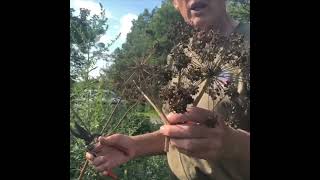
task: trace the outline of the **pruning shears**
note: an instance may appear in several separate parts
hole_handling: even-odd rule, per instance
[[[94,149],[94,145],[97,141],[97,138],[102,135],[98,134],[91,134],[89,131],[82,127],[76,122],[75,121],[75,125],[74,130],[71,126],[70,129],[72,134],[77,138],[84,140],[84,143],[85,141],[87,151],[93,154],[94,157],[96,157],[96,155],[94,152],[90,152]],[[118,179],[118,177],[112,171],[108,171],[108,172],[107,176],[111,177],[114,180]]]
[[[91,134],[89,131],[82,127],[76,122],[75,121],[75,125],[74,129],[72,128],[70,128],[72,134],[77,138],[84,140],[84,143],[85,141],[87,151],[92,151],[94,147],[94,145],[97,141],[97,138],[102,135],[98,134]]]

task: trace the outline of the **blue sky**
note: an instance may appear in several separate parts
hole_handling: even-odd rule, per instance
[[[160,7],[162,0],[99,0],[70,0],[70,7],[75,9],[77,14],[80,8],[86,8],[90,10],[92,14],[99,14],[100,10],[99,1],[106,10],[106,15],[109,19],[108,21],[109,29],[105,35],[101,37],[100,41],[106,43],[113,39],[121,32],[121,36],[111,48],[110,46],[110,52],[119,47],[126,41],[126,36],[130,31],[132,24],[132,20],[136,19],[140,13],[142,13],[146,8],[151,11],[155,6]],[[104,61],[98,61],[97,66],[99,67],[90,74],[93,76],[99,75],[99,70],[106,65]]]

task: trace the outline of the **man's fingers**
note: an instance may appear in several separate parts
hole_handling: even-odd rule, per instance
[[[86,159],[90,161],[93,161],[95,157],[90,153],[86,152]]]
[[[96,170],[100,172],[107,171],[109,170],[109,165],[111,161],[105,161],[104,163],[100,164],[100,165],[95,167]]]
[[[191,121],[202,124],[208,124],[208,122],[209,121],[213,121],[209,123],[212,123],[213,126],[216,120],[217,114],[218,113],[212,113],[214,112],[202,108],[196,107],[191,107],[187,109],[187,112],[183,113],[170,113],[167,117],[170,124],[176,124],[183,123],[187,121]]]
[[[106,156],[99,156],[95,158],[92,163],[94,166],[98,166],[102,164],[108,160],[108,157]]]
[[[116,174],[114,174],[111,170],[109,171],[103,171],[102,175],[111,177],[113,180],[119,179],[118,178]]]
[[[127,136],[120,134],[116,134],[106,137],[99,137],[99,141],[101,145],[104,145],[111,146],[122,152],[126,155],[132,155],[133,152],[130,151],[130,149],[124,147],[124,145],[130,146],[131,142],[128,141],[130,140]]]
[[[185,115],[187,114],[175,113],[169,113],[169,115],[167,115],[167,118],[170,124],[175,124],[182,123],[189,120],[187,116]]]
[[[103,171],[102,175],[107,176],[109,176],[109,171]]]
[[[166,136],[168,136],[172,138],[204,138],[212,135],[216,132],[212,130],[214,129],[213,128],[209,128],[205,126],[199,125],[188,125],[184,124],[186,125],[165,125],[160,128],[160,133],[161,133]]]
[[[94,158],[93,163],[94,166],[99,166],[105,162],[108,161],[113,161],[117,162],[122,163],[122,161],[124,161],[126,157],[123,153],[115,149],[111,149],[113,150],[107,152],[107,153],[98,154],[97,153],[98,157]],[[111,165],[113,165],[112,163]]]
[[[103,150],[104,146],[99,142],[95,144],[94,147],[90,152],[94,153],[98,153]]]
[[[100,164],[101,165],[96,166],[96,170],[100,172],[107,171],[116,167],[126,162],[126,158],[123,156],[119,156],[119,154],[117,155],[111,155],[102,159],[105,161],[101,161]],[[117,158],[114,158],[115,157]]]

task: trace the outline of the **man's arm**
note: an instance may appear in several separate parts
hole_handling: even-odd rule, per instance
[[[129,136],[121,134],[115,134],[105,137],[99,137],[99,141],[91,152],[86,152],[86,158],[94,165],[96,170],[104,174],[108,173],[107,171],[131,160],[138,157],[149,155],[155,155],[164,153],[164,136],[159,133],[157,130],[156,132],[144,134],[144,135],[133,136]]]
[[[164,154],[164,147],[165,137],[158,131],[156,131],[154,132],[141,135],[134,136],[130,137],[134,140],[135,144],[135,158],[137,157],[149,155],[155,155]]]

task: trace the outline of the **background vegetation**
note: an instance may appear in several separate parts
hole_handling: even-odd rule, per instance
[[[161,64],[166,63],[166,58],[169,52],[176,42],[173,26],[182,19],[173,7],[170,0],[164,0],[160,8],[154,8],[150,13],[147,9],[139,15],[137,20],[133,21],[132,31],[127,36],[127,41],[121,47],[117,49],[111,54],[108,50],[111,44],[99,43],[99,39],[108,29],[108,21],[101,6],[101,14],[90,17],[90,12],[85,9],[80,9],[80,15],[76,16],[73,9],[70,9],[70,65],[71,63],[70,86],[71,90],[70,99],[71,106],[78,112],[82,120],[81,125],[86,127],[92,132],[100,132],[112,110],[115,105],[115,100],[119,93],[113,90],[113,79],[124,71],[138,59],[146,55],[149,49],[156,47],[157,51],[152,57],[152,63]],[[114,170],[120,178],[125,180],[146,179],[169,179],[170,171],[167,164],[165,156],[153,156],[140,158],[129,162]],[[130,112],[125,120],[116,130],[116,132],[131,135],[141,134],[158,130],[160,125],[155,114],[148,105],[139,104]],[[75,138],[70,134],[71,143],[70,146],[70,171],[71,179],[77,179],[80,173],[80,169],[84,162],[84,142]],[[234,18],[244,22],[249,22],[250,2],[248,1],[233,0],[228,2],[228,10]],[[101,76],[94,78],[90,77],[89,73],[95,68],[95,64],[98,59],[103,59],[113,64],[105,69]],[[117,110],[113,119],[106,131],[112,129],[120,118],[128,108],[130,104],[123,102]],[[90,166],[85,173],[85,179],[110,179],[107,177],[100,177]],[[70,121],[71,127],[76,119],[71,112]]]

